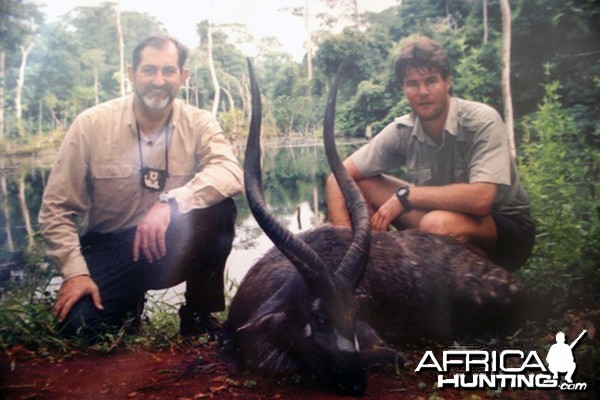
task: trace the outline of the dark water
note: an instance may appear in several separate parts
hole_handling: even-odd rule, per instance
[[[27,274],[43,271],[50,280],[54,275],[53,286],[60,282],[56,269],[48,263],[43,254],[43,245],[38,232],[37,216],[45,184],[54,161],[51,155],[45,157],[3,159],[0,165],[0,194],[2,211],[0,215],[0,289],[9,290],[27,278]],[[270,210],[293,232],[300,232],[326,221],[325,181],[330,172],[321,141],[311,143],[277,144],[266,145],[263,151],[263,183],[265,195]],[[273,245],[259,228],[250,212],[243,194],[236,199],[238,215],[234,247],[227,264],[227,278],[232,288],[238,283],[251,265]],[[353,143],[338,144],[338,150],[342,159],[361,144]],[[172,292],[177,296],[182,291],[176,287]],[[244,150],[240,149],[240,159]]]

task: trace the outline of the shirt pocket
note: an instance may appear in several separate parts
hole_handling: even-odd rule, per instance
[[[427,167],[414,168],[408,169],[407,173],[409,182],[414,184],[417,186],[422,186],[426,185],[430,183],[432,178],[432,173],[431,168]]]
[[[135,173],[135,169],[133,165],[124,162],[120,160],[114,160],[108,159],[91,166],[92,186],[92,199],[94,206],[100,210],[105,210],[112,213],[116,213],[120,214],[125,213],[131,209],[140,195],[141,185],[139,181],[139,174]]]

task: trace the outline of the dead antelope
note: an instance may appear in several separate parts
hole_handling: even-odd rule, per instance
[[[348,176],[335,150],[333,126],[338,77],[333,84],[324,119],[324,140],[329,163],[344,195],[352,221],[352,230],[324,225],[299,235],[294,235],[276,221],[266,208],[261,185],[260,148],[261,103],[259,90],[249,61],[252,98],[252,117],[244,164],[246,195],[251,209],[260,226],[276,245],[252,267],[241,283],[232,302],[226,326],[244,368],[266,372],[287,374],[307,371],[351,395],[362,395],[366,389],[367,367],[365,360],[377,355],[389,355],[391,350],[381,347],[381,338],[390,343],[401,343],[424,338],[446,340],[485,325],[485,321],[494,321],[501,311],[509,309],[514,303],[519,287],[506,271],[477,255],[452,239],[415,231],[371,233],[368,211],[358,189]]]

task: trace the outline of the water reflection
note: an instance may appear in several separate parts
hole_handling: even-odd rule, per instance
[[[31,252],[35,252],[34,240],[37,236],[37,216],[45,183],[53,161],[51,157],[31,159],[6,159],[0,165],[0,194],[2,201],[2,212],[0,216],[0,289],[9,289],[27,274],[28,269],[39,269],[49,266],[41,254],[31,256]],[[263,150],[263,181],[266,200],[272,213],[293,232],[305,231],[326,220],[325,179],[330,174],[321,141],[311,144],[267,144]],[[227,288],[233,292],[247,271],[272,245],[256,223],[243,196],[236,199],[238,214],[235,239],[232,252],[227,263],[226,272],[229,283]],[[154,291],[152,295],[171,302],[179,302],[184,285],[165,291]],[[358,141],[338,144],[339,153],[344,157],[359,146]],[[52,280],[51,289],[56,289],[61,282],[56,270],[51,266],[47,271],[48,277],[55,276]]]

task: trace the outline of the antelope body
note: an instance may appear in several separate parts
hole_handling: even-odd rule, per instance
[[[386,358],[395,353],[383,346],[383,341],[398,344],[424,339],[447,340],[457,336],[475,332],[497,320],[500,314],[511,311],[519,292],[519,286],[507,272],[453,239],[417,231],[371,233],[368,212],[358,189],[346,173],[335,151],[333,135],[333,123],[337,77],[328,103],[324,125],[324,139],[329,162],[344,195],[352,220],[352,229],[324,225],[299,235],[293,235],[279,224],[266,210],[261,188],[259,139],[260,127],[260,94],[249,62],[252,90],[252,119],[244,167],[247,198],[255,218],[276,245],[252,267],[242,281],[233,299],[225,329],[231,336],[243,367],[268,373],[283,373],[310,372],[348,394],[362,395],[366,388],[368,361],[379,356]]]

